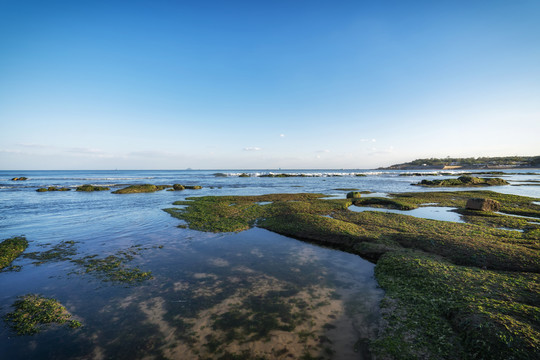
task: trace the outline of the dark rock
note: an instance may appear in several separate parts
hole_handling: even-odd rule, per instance
[[[466,205],[466,209],[472,210],[485,211],[489,211],[496,212],[500,210],[501,204],[497,201],[491,199],[479,198],[472,198],[467,201]]]
[[[347,192],[346,198],[352,198],[350,199],[356,198],[360,198],[361,196],[361,192],[349,192],[348,194]]]

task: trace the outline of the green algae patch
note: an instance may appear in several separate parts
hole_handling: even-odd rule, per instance
[[[376,263],[376,277],[387,294],[382,304],[387,324],[376,341],[371,342],[370,347],[378,356],[399,359],[525,359],[538,357],[540,312],[540,227],[527,220],[506,215],[464,210],[467,199],[485,197],[499,201],[502,206],[501,212],[540,217],[539,199],[481,191],[460,191],[393,194],[388,198],[324,199],[322,194],[278,194],[259,196],[234,196],[193,198],[174,204],[186,206],[182,209],[165,209],[172,215],[185,221],[191,229],[206,231],[240,231],[256,226],[299,239],[336,248],[356,254]],[[405,215],[377,212],[353,212],[346,209],[353,201],[357,204],[400,209],[413,209],[428,204],[457,207],[468,223],[456,223],[417,218]],[[249,319],[239,312],[227,314],[227,321],[246,324]],[[505,224],[517,227],[523,231],[510,231],[495,228]],[[256,203],[265,201],[272,202],[262,206]]]
[[[110,188],[109,187],[99,186],[95,186],[87,184],[86,184],[76,188],[76,191],[85,192],[104,191],[110,190]]]
[[[0,270],[1,270],[9,266],[28,246],[28,242],[24,236],[17,236],[7,239],[3,240],[0,244]]]
[[[120,194],[141,193],[150,193],[162,190],[166,188],[170,188],[172,186],[166,185],[157,185],[147,184],[144,184],[140,185],[131,185],[125,188],[117,190],[112,192],[114,194]]]
[[[196,230],[218,232],[236,232],[246,230],[254,226],[256,220],[260,218],[271,214],[276,211],[284,211],[283,209],[288,208],[292,211],[302,207],[310,206],[318,199],[325,195],[320,194],[270,194],[272,195],[250,196],[226,196],[218,197],[212,196],[189,198],[185,201],[179,201],[172,204],[175,205],[187,205],[187,208],[170,208],[164,210],[174,217],[184,220],[188,223],[190,228]],[[262,205],[256,204],[263,202],[272,202],[272,204]],[[318,204],[327,204],[319,200]]]
[[[459,177],[456,179],[430,180],[423,180],[415,185],[430,187],[464,187],[487,186],[493,186],[510,185],[506,180],[499,178],[481,178],[464,175]]]
[[[65,324],[72,328],[77,328],[83,325],[78,320],[71,320],[72,316],[62,304],[55,299],[43,297],[35,294],[29,294],[19,298],[13,305],[14,311],[5,315],[4,320],[17,335],[31,335],[40,332],[43,328],[53,324]]]
[[[379,260],[376,267],[376,277],[388,295],[382,306],[387,311],[386,318],[389,324],[382,337],[373,344],[376,349],[397,359],[429,358],[446,359],[527,359],[540,357],[538,324],[540,313],[538,306],[540,302],[540,276],[536,273],[487,271],[474,267],[459,266],[439,257],[420,252],[414,252],[388,253]]]
[[[71,261],[83,267],[85,273],[93,273],[103,281],[108,282],[120,283],[128,285],[133,285],[153,278],[151,271],[143,271],[137,267],[130,266],[129,262],[133,260],[144,249],[139,246],[133,246],[128,249],[119,251],[115,254],[100,259],[97,255],[93,255],[87,256],[81,259],[75,259]]]
[[[67,261],[71,260],[73,255],[74,256],[77,254],[75,241],[63,241],[53,246],[48,250],[44,251],[30,252],[23,254],[23,257],[29,259],[34,260],[33,263],[35,265],[39,265],[50,262],[63,261]]]

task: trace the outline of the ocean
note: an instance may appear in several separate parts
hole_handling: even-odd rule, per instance
[[[26,254],[61,254],[48,259],[24,255],[13,262],[14,268],[0,273],[0,316],[10,312],[14,301],[25,294],[38,294],[59,300],[83,326],[77,330],[61,326],[52,326],[33,336],[17,336],[3,321],[0,326],[0,354],[7,359],[106,359],[167,358],[176,359],[225,358],[265,356],[269,358],[296,358],[306,354],[338,359],[369,358],[362,346],[377,330],[381,321],[378,304],[384,295],[374,279],[373,264],[357,256],[313,245],[256,228],[238,233],[206,233],[178,227],[180,222],[162,210],[171,207],[173,202],[195,196],[244,195],[309,192],[344,198],[349,189],[369,191],[378,196],[398,192],[446,190],[411,186],[423,179],[440,179],[453,176],[461,171],[424,172],[425,176],[415,176],[418,171],[350,170],[203,170],[145,171],[0,171],[0,239],[23,235],[30,241]],[[494,191],[540,198],[540,169],[512,169],[499,176],[509,181],[510,185],[485,188]],[[92,271],[92,259],[106,259],[110,255],[125,267],[151,273],[152,277],[136,283],[126,283],[107,276],[106,272]],[[165,191],[141,194],[112,194],[112,191],[129,185],[147,183],[157,185],[201,185],[201,190]],[[76,187],[84,184],[107,186],[112,190],[86,193],[74,191]],[[38,187],[68,187],[71,191],[37,192]],[[271,174],[288,174],[290,177],[267,177]],[[28,177],[27,181],[11,181],[16,177]]]

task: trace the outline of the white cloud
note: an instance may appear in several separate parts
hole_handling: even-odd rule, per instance
[[[326,149],[324,150],[318,150],[317,153],[330,153],[330,150]]]
[[[247,151],[258,151],[263,150],[259,147],[246,147],[242,150]]]
[[[360,142],[374,142],[372,143],[376,142],[376,139],[372,138],[373,139],[360,139]]]
[[[281,133],[279,136],[282,138],[286,137],[285,136],[285,134]]]

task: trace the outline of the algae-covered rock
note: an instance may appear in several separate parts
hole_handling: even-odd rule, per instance
[[[360,198],[361,196],[361,192],[358,192],[355,191],[347,193],[346,198]]]
[[[87,184],[86,184],[76,188],[76,191],[88,192],[99,191],[105,191],[110,190],[110,188],[101,186],[95,186]]]
[[[29,179],[26,177],[16,177],[11,179],[13,181],[24,181]]]
[[[486,186],[497,186],[506,185],[510,184],[505,180],[500,178],[481,178],[464,175],[459,177],[456,179],[430,180],[423,180],[419,183],[412,185],[416,185],[430,187],[463,187]]]
[[[491,199],[483,198],[472,198],[468,200],[467,199],[466,208],[466,209],[484,211],[496,212],[500,211],[501,205],[499,202]]]
[[[68,191],[72,190],[70,188],[62,187],[50,186],[52,187],[44,188],[40,188],[35,191],[39,192],[43,192],[64,191]]]
[[[114,194],[119,194],[140,193],[149,193],[159,191],[172,186],[166,185],[158,185],[146,184],[142,184],[140,185],[132,185],[122,189],[117,190],[112,192]]]
[[[191,185],[193,186],[188,185],[183,186],[186,188],[184,189],[188,189],[195,190],[202,189],[202,186],[196,185]]]
[[[174,183],[173,188],[175,191],[180,191],[185,189],[185,186],[184,186],[180,184],[175,184]]]
[[[243,173],[238,176],[240,177],[250,177],[250,175],[246,173]]]

